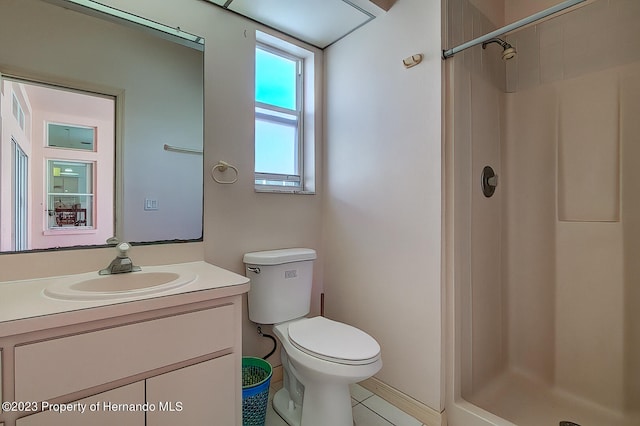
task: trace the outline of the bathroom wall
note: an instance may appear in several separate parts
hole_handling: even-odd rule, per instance
[[[504,25],[526,17],[532,14],[556,5],[562,2],[562,0],[504,0],[504,12],[505,20]]]
[[[375,337],[382,346],[383,369],[375,377],[436,410],[441,411],[441,240],[441,89],[440,2],[425,2],[421,0],[401,0],[386,13],[326,50],[326,129],[325,172],[324,237],[325,270],[324,275],[326,316],[357,326]],[[426,56],[421,64],[410,69],[403,68],[402,59],[421,52]]]
[[[452,83],[453,110],[450,118],[455,129],[452,133],[454,150],[451,154],[457,164],[453,169],[456,239],[456,257],[466,259],[456,263],[456,285],[460,287],[461,359],[461,392],[465,397],[486,383],[505,367],[507,359],[507,339],[505,299],[501,270],[502,240],[501,226],[502,216],[501,205],[503,197],[503,173],[500,158],[501,154],[502,98],[505,85],[505,70],[497,45],[489,45],[487,49],[473,48],[459,53],[447,62]],[[500,16],[501,4],[495,4],[492,10],[485,3],[482,9],[476,7],[477,2],[469,0],[449,0],[448,5],[449,25],[447,35],[447,46],[452,47],[491,31],[498,26],[488,16]],[[484,166],[490,166],[498,176],[498,187],[492,198],[485,198],[480,185],[480,177]]]
[[[573,12],[519,32],[509,39],[519,50],[518,61],[507,66],[509,92],[505,109],[507,136],[507,184],[529,199],[511,193],[506,207],[510,225],[506,231],[513,236],[506,265],[513,273],[509,279],[512,329],[510,340],[520,351],[512,352],[513,367],[552,383],[564,391],[619,412],[640,407],[637,395],[640,339],[638,334],[637,293],[631,283],[637,271],[632,253],[639,240],[636,217],[637,193],[632,190],[636,177],[634,155],[638,131],[637,116],[640,110],[638,86],[640,79],[640,3],[621,0],[593,2]]]
[[[258,24],[205,2],[190,0],[174,1],[161,7],[153,0],[130,1],[124,0],[110,0],[102,3],[205,37],[205,89],[204,226],[204,243],[146,247],[142,246],[133,248],[132,256],[137,263],[173,262],[188,259],[201,259],[244,275],[242,257],[245,252],[288,247],[307,247],[320,249],[322,181],[321,157],[322,119],[322,53],[311,47],[307,48],[318,53],[315,63],[318,86],[316,93],[316,195],[302,195],[255,193],[253,182],[254,144],[253,126],[254,114],[254,63],[255,29],[272,32]],[[5,279],[30,274],[26,272],[5,275],[4,271],[17,260],[21,262],[39,262],[50,267],[51,273],[62,271],[69,273],[100,268],[112,258],[110,250],[85,250],[54,253],[0,256],[0,278]],[[244,352],[249,355],[265,355],[270,349],[270,340],[257,337],[255,326],[246,317],[244,327]],[[238,182],[232,185],[218,185],[209,176],[209,170],[220,159],[239,167]],[[312,307],[312,313],[317,314],[320,310],[322,259],[321,255],[316,263]],[[279,357],[276,353],[269,361],[279,365]],[[47,267],[38,273],[47,275]]]
[[[622,410],[625,405],[625,382],[631,382],[625,352],[637,349],[637,342],[624,335],[631,325],[630,305],[625,306],[625,292],[628,287],[625,277],[625,242],[635,245],[637,235],[626,230],[626,220],[621,220],[618,211],[621,205],[635,206],[634,195],[621,202],[620,184],[626,186],[628,171],[622,170],[618,161],[622,152],[626,152],[632,144],[630,127],[635,125],[619,116],[635,116],[638,107],[627,85],[640,77],[640,68],[617,68],[570,80],[544,85],[508,95],[506,111],[508,134],[504,160],[508,168],[505,172],[507,196],[510,200],[506,205],[508,255],[505,259],[510,296],[510,355],[511,367],[614,410]],[[578,130],[571,122],[575,115],[580,116],[579,124],[589,135]],[[573,181],[568,192],[563,191],[563,180]],[[590,176],[599,177],[595,185],[590,184]],[[571,151],[571,143],[577,143],[580,147]],[[572,106],[571,113],[565,107]]]
[[[625,326],[624,331],[624,383],[625,405],[629,410],[640,411],[640,308],[640,288],[637,284],[637,277],[640,277],[640,265],[636,256],[640,251],[640,188],[640,168],[634,160],[640,159],[640,143],[627,143],[623,148],[621,157],[622,179],[622,187],[621,196],[623,200],[621,218],[624,225],[623,241],[624,263],[624,287],[623,291],[624,315],[623,322]],[[640,134],[640,120],[635,119],[640,115],[640,67],[637,61],[635,67],[629,67],[620,73],[620,88],[625,91],[621,98],[621,120],[624,124],[621,129],[620,138],[625,141],[637,141]]]
[[[504,25],[505,21],[505,0],[469,0],[469,4],[474,7],[477,11],[497,28],[498,27]],[[461,30],[461,28],[456,28],[455,31]]]

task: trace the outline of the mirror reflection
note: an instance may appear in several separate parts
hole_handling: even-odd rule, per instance
[[[5,101],[11,98],[11,108],[0,107],[0,114],[3,132],[2,143],[2,184],[4,199],[0,206],[0,222],[3,228],[11,231],[0,233],[0,248],[4,251],[16,251],[70,246],[101,245],[114,233],[114,208],[115,98],[76,92],[5,77],[1,86]]]
[[[170,36],[111,19],[107,20],[39,0],[3,1],[3,12],[0,16],[0,124],[0,252],[102,244],[111,236],[134,242],[152,242],[201,239],[202,235],[203,52]],[[164,150],[165,144],[187,150]]]

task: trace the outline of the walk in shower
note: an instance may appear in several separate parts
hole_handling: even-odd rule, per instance
[[[447,337],[447,416],[451,426],[507,425],[530,426],[640,426],[640,0],[597,0],[588,1],[499,36],[497,44],[479,44],[445,57],[445,141],[447,196]],[[446,0],[445,49],[492,32],[505,23],[492,23],[486,9],[518,1]],[[509,46],[518,54],[506,62],[501,58]],[[491,196],[484,195],[482,183],[496,187]],[[498,177],[482,176],[488,165]]]

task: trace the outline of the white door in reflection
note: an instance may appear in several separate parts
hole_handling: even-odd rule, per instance
[[[12,243],[14,251],[20,251],[28,248],[28,158],[16,140],[12,138],[13,175],[12,196],[13,209]]]

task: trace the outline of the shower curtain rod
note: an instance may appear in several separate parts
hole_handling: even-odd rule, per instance
[[[466,49],[482,43],[489,40],[529,24],[547,17],[558,12],[586,1],[587,0],[568,0],[554,6],[536,13],[491,32],[448,50],[443,50],[443,54],[442,56],[445,60]]]

